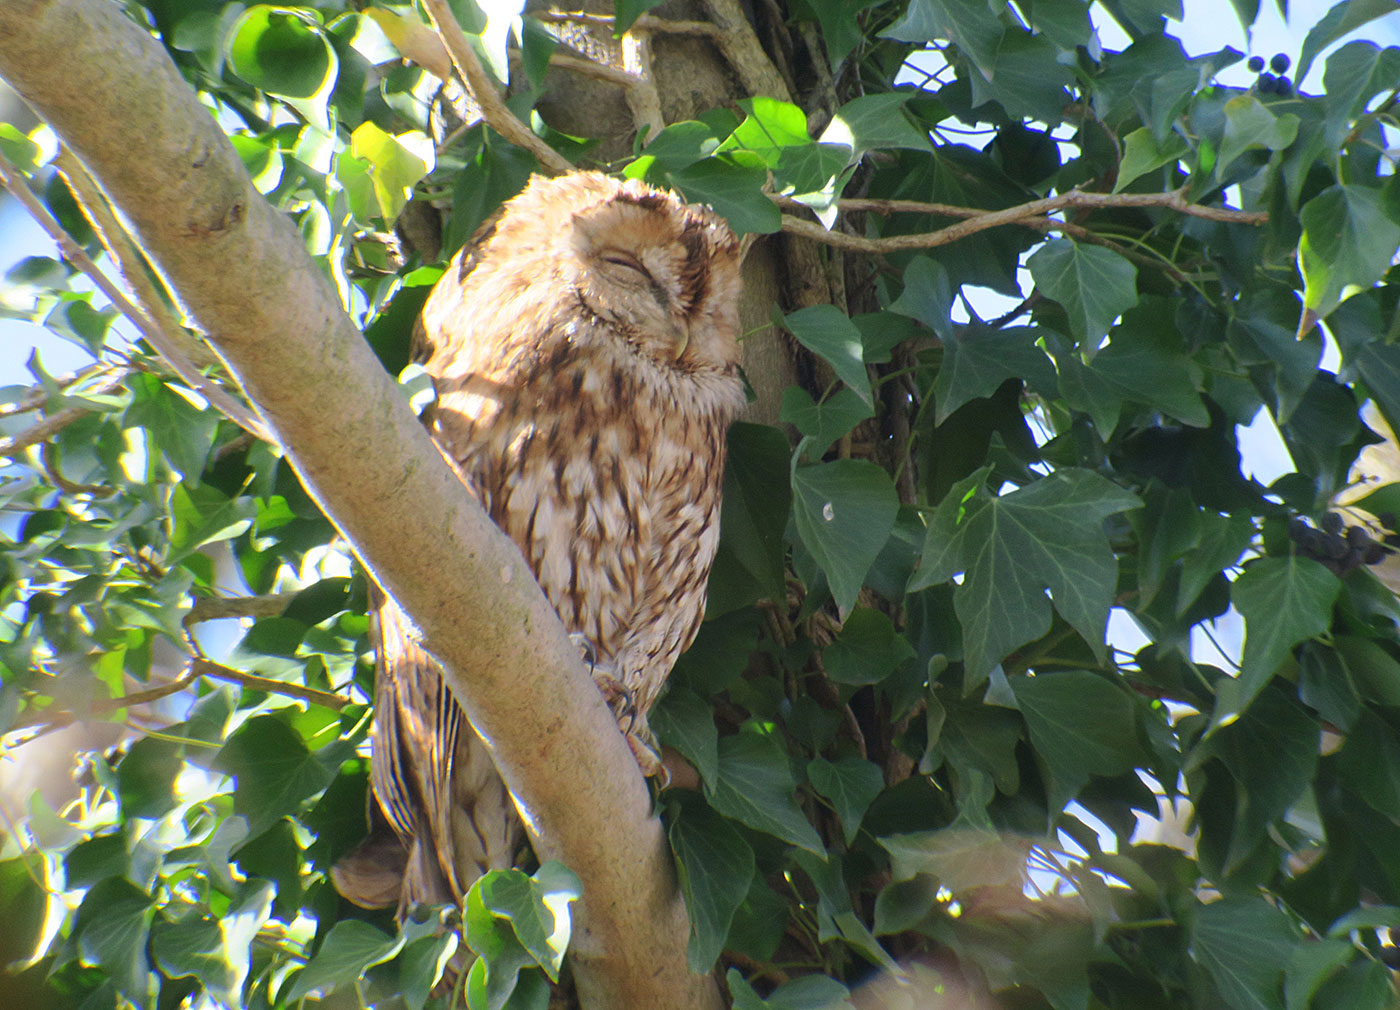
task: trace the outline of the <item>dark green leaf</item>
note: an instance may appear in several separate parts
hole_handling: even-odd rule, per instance
[[[933,585],[964,571],[967,579],[955,592],[955,605],[963,626],[969,676],[981,677],[1016,647],[1039,637],[1049,630],[1051,604],[1099,652],[1102,648],[1104,630],[1117,581],[1117,566],[1103,529],[1103,519],[1141,504],[1138,498],[1090,471],[1061,470],[1000,498],[975,492],[980,474],[956,486],[930,519],[923,563],[910,582],[910,591]]]
[[[691,924],[687,954],[691,972],[701,974],[711,971],[724,946],[735,912],[749,893],[755,867],[753,850],[734,827],[701,802],[682,802],[671,823],[668,834]]]
[[[865,365],[860,331],[843,312],[831,305],[817,305],[800,310],[784,317],[784,324],[799,342],[831,365],[835,373],[868,406],[873,406],[870,382]]]
[[[1304,303],[1311,317],[1318,319],[1328,316],[1348,286],[1369,287],[1386,272],[1400,244],[1400,188],[1393,181],[1383,189],[1341,184],[1330,187],[1304,205],[1299,215],[1304,230],[1299,244],[1299,267],[1305,282]]]
[[[258,932],[272,915],[273,884],[263,880],[250,881],[219,921],[201,920],[191,923],[185,922],[163,929],[153,938],[152,951],[161,971],[172,978],[191,976],[197,979],[202,987],[226,1007],[243,1006],[243,987],[250,967],[250,948]]]
[[[768,175],[763,165],[739,160],[739,156],[715,156],[667,173],[668,181],[691,202],[708,204],[739,234],[751,233],[770,234],[781,229],[781,214],[777,206],[762,191]]]
[[[1086,352],[1094,351],[1116,317],[1137,304],[1136,269],[1131,262],[1109,249],[1062,239],[1053,239],[1029,258],[1027,265],[1037,286],[1044,294],[1060,303],[1069,314],[1075,335]]]
[[[864,759],[850,757],[832,762],[820,757],[807,764],[807,774],[813,788],[831,802],[841,821],[847,845],[853,844],[865,813],[875,798],[884,788],[884,778],[878,766]]]
[[[720,542],[710,578],[706,613],[712,618],[761,599],[777,600],[784,598],[786,550],[784,540],[791,504],[791,486],[786,476],[790,447],[783,432],[773,427],[739,422],[731,425],[727,437],[728,447],[721,512]]]
[[[218,416],[214,411],[196,406],[152,375],[138,373],[127,378],[134,396],[124,416],[123,426],[144,428],[174,469],[188,479],[197,481],[203,471],[218,423]]]
[[[873,684],[882,681],[916,654],[907,639],[897,632],[891,619],[881,611],[865,607],[857,607],[850,614],[836,639],[823,650],[823,665],[827,676],[838,683],[853,685]]]
[[[369,967],[390,959],[402,948],[404,939],[392,937],[369,923],[349,918],[336,923],[331,929],[316,954],[292,983],[286,999],[298,1000],[317,990],[328,994],[340,985],[360,978]]]
[[[822,856],[825,852],[820,838],[805,817],[795,799],[796,786],[785,750],[779,740],[748,722],[739,733],[719,740],[719,774],[713,785],[706,783],[706,794],[715,810],[755,829]]]
[[[912,0],[903,16],[897,23],[883,31],[880,35],[901,41],[923,43],[942,39],[953,43],[986,75],[991,74],[1004,26],[990,15],[986,0]]]
[[[73,931],[85,963],[102,967],[108,972],[119,991],[141,1009],[154,1006],[153,981],[146,953],[147,943],[155,902],[148,894],[122,878],[110,878],[89,890],[78,909]]]
[[[791,386],[784,390],[779,420],[793,424],[799,432],[812,439],[813,455],[820,455],[834,442],[850,432],[858,423],[874,415],[871,406],[861,400],[857,393],[849,389],[838,390],[818,404],[814,401],[809,393],[797,386]]]
[[[898,498],[888,475],[873,463],[861,460],[839,460],[797,468],[792,477],[795,524],[803,543],[827,575],[833,596],[841,609],[850,610],[868,571],[888,539],[898,510]]]
[[[1340,589],[1340,581],[1317,561],[1291,555],[1259,559],[1249,564],[1231,586],[1231,600],[1244,618],[1246,630],[1238,699],[1215,714],[1217,722],[1242,711],[1264,686],[1298,643],[1324,633],[1330,624],[1331,607]]]
[[[955,339],[956,332],[951,320],[951,313],[954,296],[947,271],[943,265],[927,256],[916,256],[907,266],[903,276],[904,288],[899,297],[889,306],[892,311],[917,319],[933,330],[946,345]]]
[[[1053,364],[1042,348],[1036,344],[1041,331],[1034,327],[1010,327],[999,330],[984,330],[967,327],[955,332],[952,339],[944,341],[944,357],[934,385],[936,404],[935,423],[941,424],[957,409],[974,398],[988,398],[1009,378],[1023,378],[1042,391],[1055,390],[1057,381]]]
[[[233,733],[214,759],[214,768],[237,778],[233,809],[248,818],[251,836],[257,836],[278,819],[295,810],[303,800],[325,787],[333,774],[308,751],[300,736],[279,719],[264,715],[251,718]]]
[[[1103,677],[1087,671],[1068,671],[1009,678],[1018,707],[1025,719],[1033,746],[1050,770],[1052,787],[1048,804],[1052,811],[1062,810],[1092,775],[1114,776],[1130,770],[1145,759],[1136,739],[1133,701],[1124,690]]]
[[[1285,913],[1267,903],[1262,897],[1224,899],[1199,909],[1190,934],[1189,954],[1209,975],[1222,995],[1235,1010],[1282,1010],[1281,985],[1283,974],[1300,942]]]

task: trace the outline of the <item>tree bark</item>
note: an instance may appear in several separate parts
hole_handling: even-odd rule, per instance
[[[232,370],[285,449],[303,482],[382,586],[411,613],[476,727],[490,743],[503,776],[519,801],[538,855],[564,861],[584,882],[571,955],[582,1005],[597,1008],[717,1008],[723,1006],[714,977],[690,975],[684,957],[689,927],[660,825],[634,759],[560,623],[519,552],[466,493],[344,311],[336,292],[307,255],[294,226],[255,191],[235,151],[153,38],[106,0],[0,0],[0,73],[49,124],[96,178]]]

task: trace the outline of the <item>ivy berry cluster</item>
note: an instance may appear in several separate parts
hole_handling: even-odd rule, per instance
[[[1277,53],[1268,62],[1269,71],[1265,71],[1265,60],[1259,56],[1250,57],[1247,67],[1258,76],[1255,86],[1257,93],[1266,95],[1270,94],[1288,98],[1292,93],[1292,86],[1286,74],[1291,64],[1290,57],[1283,53]]]
[[[1400,543],[1400,537],[1391,531],[1383,541],[1377,541],[1365,527],[1357,525],[1348,526],[1338,512],[1326,512],[1321,518],[1317,527],[1312,526],[1304,517],[1294,517],[1289,524],[1288,531],[1299,555],[1317,560],[1339,576],[1361,565],[1374,565],[1383,561],[1392,551],[1393,546]],[[1395,530],[1396,516],[1386,514],[1379,517],[1380,523],[1388,530]]]

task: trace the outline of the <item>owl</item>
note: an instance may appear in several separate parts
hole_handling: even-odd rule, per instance
[[[522,553],[566,628],[581,648],[640,760],[649,755],[645,718],[675,660],[694,638],[704,612],[706,583],[717,545],[726,429],[744,402],[738,367],[739,246],[722,219],[638,181],[618,181],[593,172],[534,179],[454,259],[426,302],[416,336],[415,357],[433,378],[437,398],[424,421],[465,485]],[[379,655],[371,779],[380,807],[408,852],[398,903],[457,901],[481,872],[510,865],[523,837],[520,821],[490,757],[393,600],[383,598],[376,617]]]

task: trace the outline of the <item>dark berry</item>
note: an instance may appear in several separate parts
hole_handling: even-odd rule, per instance
[[[1372,542],[1372,538],[1366,529],[1360,526],[1351,526],[1346,531],[1346,539],[1349,544],[1355,547],[1366,547]]]
[[[1263,94],[1267,94],[1272,93],[1277,78],[1273,75],[1267,72],[1259,75],[1255,86],[1258,93]]]
[[[1300,517],[1293,517],[1288,524],[1288,533],[1291,539],[1298,543],[1305,543],[1307,538],[1311,531],[1311,528],[1306,521]]]
[[[1367,547],[1364,559],[1365,564],[1370,565],[1378,564],[1385,559],[1387,552],[1382,544],[1373,542]]]
[[[1275,82],[1273,92],[1280,97],[1289,97],[1292,93],[1292,87],[1289,80],[1285,77],[1280,77]]]
[[[1345,525],[1343,518],[1339,513],[1333,512],[1326,512],[1321,518],[1319,522],[1320,528],[1327,533],[1332,534],[1336,534],[1341,532]]]
[[[1332,532],[1325,537],[1323,548],[1326,557],[1339,561],[1347,557],[1349,550],[1346,540],[1342,536]]]
[[[1256,73],[1261,72],[1265,66],[1265,60],[1259,56],[1253,56],[1248,61],[1247,65],[1249,70]]]
[[[1283,53],[1278,53],[1272,57],[1269,64],[1271,69],[1277,74],[1281,75],[1287,72],[1291,64],[1289,56]]]
[[[1377,518],[1381,526],[1389,530],[1394,530],[1396,527],[1396,515],[1392,512],[1382,512]]]

